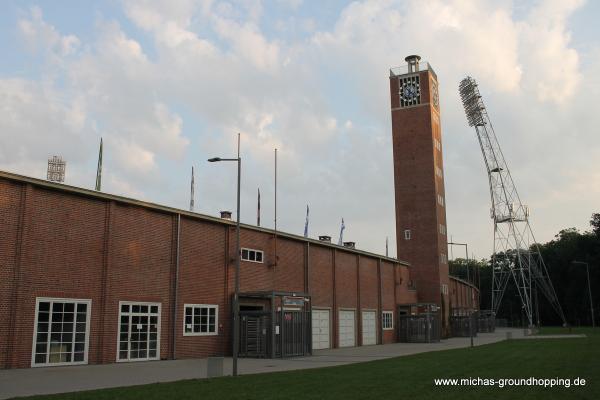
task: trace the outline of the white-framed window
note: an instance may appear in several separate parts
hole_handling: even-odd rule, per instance
[[[443,253],[441,253],[440,256],[440,261],[442,264],[446,264],[447,262],[447,255]]]
[[[89,340],[89,331],[91,308],[91,299],[45,298],[36,298],[35,322],[31,366],[86,364],[87,359]]]
[[[382,314],[382,329],[385,330],[389,330],[393,329],[393,312],[391,311],[383,311]]]
[[[435,166],[435,172],[438,177],[442,178],[443,176],[441,168],[440,168],[437,166]]]
[[[441,286],[441,290],[442,294],[443,294],[447,295],[448,293],[448,285],[446,284],[442,284]]]
[[[444,207],[444,197],[442,195],[438,194],[437,197],[438,204],[443,207]]]
[[[434,138],[435,148],[439,151],[441,151],[441,144],[439,140]]]
[[[183,328],[184,336],[197,336],[218,335],[218,305],[196,304],[184,304],[184,326]]]
[[[252,262],[263,263],[264,257],[264,252],[260,250],[250,249],[246,248],[242,248],[241,251],[241,259],[244,261],[248,261]]]
[[[404,229],[404,239],[407,240],[411,240],[411,231],[410,229],[406,229],[405,231]]]
[[[445,225],[441,224],[439,224],[439,230],[440,234],[445,235],[446,235],[446,229]]]
[[[117,356],[117,362],[152,360],[158,360],[160,356],[161,303],[139,302],[133,302],[121,301],[119,304],[119,326]]]

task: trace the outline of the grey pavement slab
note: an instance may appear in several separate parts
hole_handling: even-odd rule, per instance
[[[0,399],[39,394],[48,394],[174,381],[186,379],[207,378],[207,359],[185,359],[183,360],[172,360],[76,366],[49,367],[6,370],[0,370]],[[447,338],[438,343],[401,343],[323,350],[315,350],[313,356],[284,359],[239,359],[239,374],[250,374],[324,367],[349,364],[427,352],[469,347],[471,338]],[[497,342],[506,339],[506,332],[511,332],[514,339],[523,338],[523,329],[498,329],[493,333],[481,333],[473,339],[476,346]],[[224,375],[231,375],[232,368],[231,358],[224,358]]]

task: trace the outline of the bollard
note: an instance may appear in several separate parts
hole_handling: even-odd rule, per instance
[[[506,332],[506,340],[511,340],[512,338],[512,332]]]
[[[224,358],[222,357],[208,357],[207,362],[207,378],[219,377],[223,376],[223,362]]]

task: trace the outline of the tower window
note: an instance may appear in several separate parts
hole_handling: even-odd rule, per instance
[[[442,178],[443,176],[441,168],[440,168],[437,166],[435,166],[435,172],[438,177]]]
[[[442,294],[443,294],[447,295],[448,293],[448,285],[446,284],[442,284],[441,286],[441,290]]]
[[[404,239],[406,240],[410,240],[411,238],[411,231],[410,229],[406,229],[405,231],[404,229]]]
[[[441,224],[439,226],[439,230],[440,234],[445,235],[446,235],[446,229],[445,225]]]
[[[442,253],[440,253],[440,263],[443,264],[447,264],[447,258],[446,254]]]
[[[439,140],[434,138],[434,140],[435,148],[439,151],[441,151],[441,144]]]
[[[438,194],[437,197],[438,204],[443,207],[444,207],[444,197]]]

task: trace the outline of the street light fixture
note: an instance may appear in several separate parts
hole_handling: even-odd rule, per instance
[[[241,171],[240,144],[240,135],[238,132],[237,149],[237,158],[224,158],[216,157],[206,160],[209,162],[234,161],[238,163],[237,180],[237,210],[236,233],[236,258],[235,281],[235,288],[233,304],[233,328],[232,363],[232,372],[233,376],[238,376],[238,359],[239,337],[239,302],[240,280],[240,259],[241,255],[240,240],[240,193]]]
[[[470,287],[469,290],[470,295],[471,311],[469,318],[470,342],[470,346],[472,347],[474,346],[473,341],[474,332],[473,331],[473,327],[475,318],[475,314],[473,304],[473,298],[472,287]],[[469,265],[468,248],[468,244],[464,243],[448,242],[447,245],[452,245],[465,246],[466,263],[467,281],[471,284],[470,280]]]
[[[585,265],[586,267],[587,276],[588,284],[588,289],[590,302],[590,306],[592,323],[592,327],[595,328],[595,324],[594,313],[592,297],[591,286],[590,282],[589,269],[589,264],[586,262],[576,261],[572,261],[571,264],[575,265],[579,264],[580,265]]]

